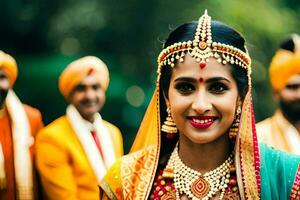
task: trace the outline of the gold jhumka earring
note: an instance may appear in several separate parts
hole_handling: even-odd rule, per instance
[[[241,103],[239,103],[237,107],[234,120],[231,127],[229,131],[229,137],[232,142],[235,142],[237,134],[238,134],[239,127],[241,114]]]
[[[170,107],[167,107],[167,111],[168,115],[166,118],[166,119],[163,124],[161,129],[162,131],[167,133],[167,138],[169,139],[173,139],[174,135],[178,131],[175,123],[172,118],[171,113]]]

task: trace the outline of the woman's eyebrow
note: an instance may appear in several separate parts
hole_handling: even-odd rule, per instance
[[[188,77],[179,77],[175,79],[174,82],[182,82],[180,81],[189,82],[196,82],[198,81],[194,78]]]
[[[225,81],[229,83],[231,82],[230,80],[224,77],[211,77],[213,78],[209,78],[203,82],[209,83],[221,81]],[[197,79],[190,77],[179,77],[175,79],[174,82],[182,82],[180,81],[187,82],[193,82],[191,83],[197,82]]]
[[[221,81],[225,81],[229,83],[232,82],[230,80],[224,77],[212,77],[214,78],[210,78],[205,81],[206,82],[208,83]]]

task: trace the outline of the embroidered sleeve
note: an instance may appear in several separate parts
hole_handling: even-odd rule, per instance
[[[300,165],[299,163],[295,178],[293,186],[291,191],[290,200],[299,200],[300,198]]]

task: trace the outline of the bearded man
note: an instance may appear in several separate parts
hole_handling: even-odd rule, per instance
[[[8,54],[0,50],[0,199],[7,200],[29,200],[38,199],[38,186],[37,175],[34,163],[34,142],[36,134],[43,126],[42,117],[40,111],[30,106],[21,103],[21,102],[13,90],[13,86],[18,74],[17,64],[14,58]]]
[[[300,38],[298,34],[293,34],[281,43],[280,47],[274,56],[270,65],[270,77],[275,99],[279,102],[279,107],[273,116],[262,121],[257,124],[257,131],[259,140],[266,143],[275,148],[288,152],[300,155]]]

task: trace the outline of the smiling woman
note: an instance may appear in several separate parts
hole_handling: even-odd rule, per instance
[[[243,37],[231,27],[220,22],[214,21],[205,13],[198,21],[181,25],[170,34],[158,59],[158,71],[157,86],[129,155],[125,156],[111,167],[101,184],[107,195],[102,199],[190,199],[194,200],[223,199],[299,199],[299,182],[300,174],[298,170],[300,158],[277,151],[257,142],[251,95],[251,60],[248,54]]]
[[[186,55],[185,62],[176,64],[170,79],[170,85],[166,101],[171,110],[171,114],[178,129],[181,134],[180,140],[180,146],[190,146],[191,148],[195,144],[201,144],[207,151],[201,150],[202,154],[209,155],[206,153],[214,152],[205,147],[212,146],[213,149],[220,146],[215,144],[215,141],[221,142],[218,138],[227,133],[233,121],[236,106],[239,100],[237,85],[231,73],[231,69],[229,65],[224,66],[220,63],[218,63],[216,59],[212,58],[205,68],[202,69],[198,67],[199,63],[189,55]],[[228,143],[229,138],[228,134],[222,138],[224,144]],[[203,78],[203,82],[198,80]],[[184,145],[181,142],[187,142]],[[214,145],[210,145],[213,141]]]

